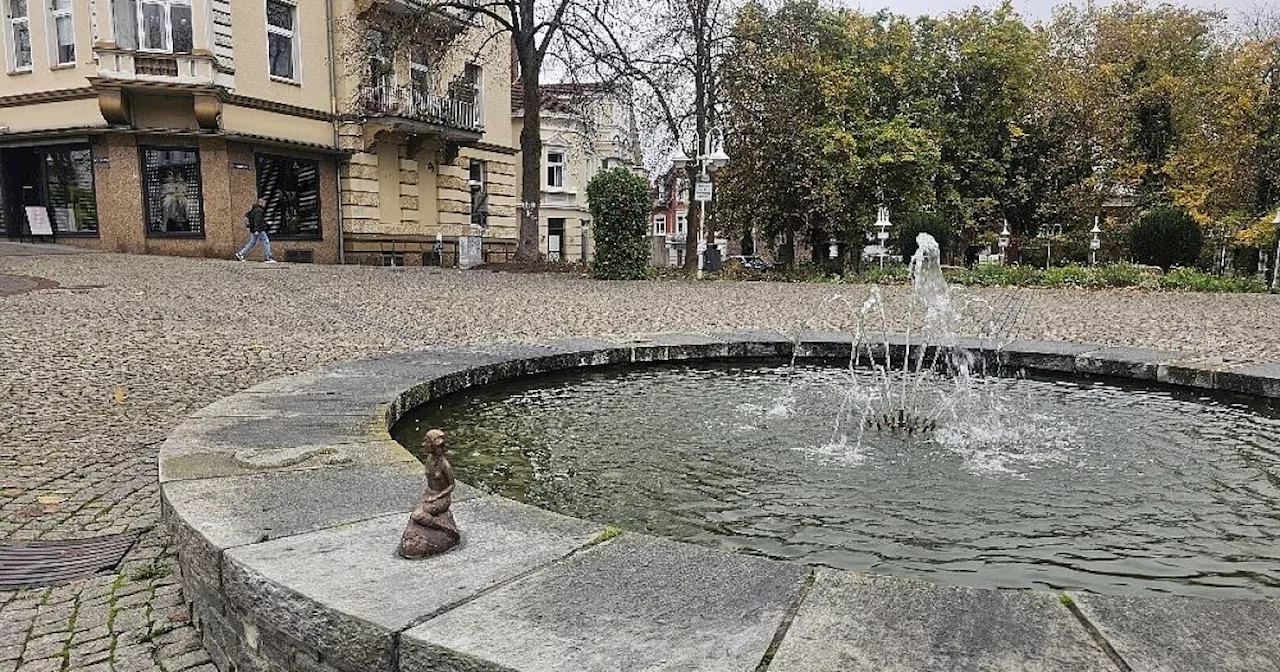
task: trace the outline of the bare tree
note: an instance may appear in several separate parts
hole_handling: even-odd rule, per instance
[[[638,0],[603,0],[591,9],[591,24],[577,24],[576,30],[567,32],[567,67],[572,77],[626,82],[636,93],[639,116],[659,134],[649,136],[650,148],[658,151],[657,165],[664,165],[667,152],[677,147],[688,157],[698,157],[716,125],[720,88],[719,69],[727,50],[732,22],[730,0],[660,0],[654,4]],[[705,223],[699,221],[697,208],[689,209],[685,267],[688,271],[698,267],[697,248]],[[695,184],[701,168],[693,164],[685,169],[689,185]],[[708,244],[713,243],[713,227],[705,226]]]

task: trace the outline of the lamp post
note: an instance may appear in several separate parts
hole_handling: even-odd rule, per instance
[[[1093,227],[1090,232],[1092,234],[1092,238],[1090,242],[1090,265],[1092,266],[1096,265],[1096,256],[1097,252],[1100,248],[1100,240],[1099,236],[1101,232],[1099,224],[1099,218],[1095,215],[1095,222]]]
[[[891,226],[889,209],[885,206],[880,206],[878,210],[877,217],[875,224],[878,230],[876,236],[880,247],[879,258],[881,270],[883,269],[887,252],[887,241],[889,237],[889,229]]]
[[[706,203],[712,199],[711,174],[728,163],[729,157],[721,148],[712,152],[711,132],[704,139],[703,153],[695,159],[690,159],[680,150],[671,158],[674,168],[682,170],[693,164],[696,159],[701,170],[694,191],[695,198],[700,204],[700,213],[699,222],[705,232],[704,240],[698,243],[698,278],[702,279],[710,254],[710,249],[714,243],[714,231],[707,225],[706,214]]]
[[[998,245],[1000,249],[1001,263],[1003,266],[1007,261],[1007,249],[1010,243],[1010,233],[1007,221],[1005,219],[1003,228],[998,239]]]

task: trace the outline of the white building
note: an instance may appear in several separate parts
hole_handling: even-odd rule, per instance
[[[555,84],[541,86],[541,134],[543,146],[539,235],[540,252],[551,262],[586,262],[591,260],[591,219],[586,194],[587,183],[601,170],[622,166],[642,174],[640,150],[634,111],[630,94],[624,89],[597,83]],[[523,124],[524,113],[520,91],[521,84],[518,80],[513,87],[512,99],[514,124],[513,137],[518,137]]]

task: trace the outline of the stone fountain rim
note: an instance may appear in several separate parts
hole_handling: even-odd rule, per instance
[[[466,661],[467,670],[509,669],[511,651],[470,637],[476,611],[527,584],[555,580],[578,565],[603,561],[606,576],[658,556],[682,558],[681,574],[723,562],[776,588],[763,606],[761,627],[726,654],[738,666],[777,654],[782,669],[818,644],[791,635],[791,626],[816,580],[819,593],[842,581],[884,581],[890,586],[913,587],[916,583],[750,558],[626,532],[619,541],[604,527],[461,487],[455,510],[473,543],[436,560],[408,561],[390,558],[395,539],[387,537],[402,524],[420,489],[421,463],[390,437],[389,428],[407,412],[432,399],[493,382],[549,372],[616,364],[728,359],[848,358],[853,341],[847,334],[805,333],[795,338],[767,330],[718,334],[662,334],[630,340],[566,339],[539,345],[517,344],[463,348],[433,348],[356,361],[271,380],[206,406],[175,429],[160,448],[159,473],[163,515],[173,531],[186,599],[208,649],[221,669],[305,665],[321,670],[425,670]],[[1051,341],[962,339],[957,343],[1003,369],[1098,375],[1280,399],[1280,364],[1218,358],[1202,354]],[[443,580],[467,585],[448,599],[430,592],[399,604],[398,594]],[[873,338],[866,344],[876,351],[904,348],[904,338]],[[316,553],[350,563],[338,575],[313,561]],[[696,645],[670,632],[669,652]],[[928,589],[978,595],[985,591],[927,584]],[[728,599],[733,589],[720,586],[704,597],[711,601]],[[384,594],[381,604],[366,604],[353,594]],[[1063,607],[1061,616],[1084,620],[1084,611]],[[652,601],[653,595],[628,595],[627,604]],[[527,557],[509,558],[506,549],[528,550]],[[474,552],[461,568],[446,564]],[[468,583],[477,572],[491,571],[484,580]],[[691,661],[712,655],[690,649]],[[726,637],[742,627],[724,623]],[[1077,596],[1086,605],[1098,597]]]

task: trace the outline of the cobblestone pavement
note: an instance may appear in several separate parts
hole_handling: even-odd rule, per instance
[[[187,620],[166,536],[159,524],[155,461],[159,443],[186,415],[219,398],[263,380],[357,357],[436,344],[537,340],[561,336],[765,328],[851,329],[870,289],[861,286],[702,282],[605,283],[568,276],[248,263],[104,254],[0,257],[0,273],[48,278],[60,286],[0,298],[0,540],[69,539],[116,533],[140,535],[119,573],[46,589],[0,593],[0,672],[51,670],[213,670]],[[962,328],[972,335],[1073,340],[1218,353],[1230,357],[1280,359],[1280,296],[992,289],[964,293],[972,316]],[[887,327],[900,328],[905,289],[884,290]]]

